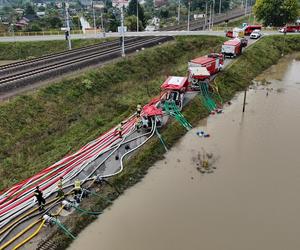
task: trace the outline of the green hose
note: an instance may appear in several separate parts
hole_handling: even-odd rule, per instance
[[[87,211],[87,210],[74,206],[73,206],[75,209],[84,214],[93,215],[99,215],[103,213],[99,211],[97,212]]]
[[[108,203],[112,203],[112,200],[106,198],[92,191],[85,189],[85,191],[91,194],[101,198],[107,201]]]
[[[164,147],[166,152],[168,151],[168,149],[162,137],[156,128],[156,133],[161,142]]]
[[[62,229],[63,232],[68,236],[73,239],[77,238],[62,224],[57,220],[54,220],[55,224]]]
[[[207,84],[200,84],[200,96],[201,100],[206,108],[211,112],[217,108],[217,106],[213,99],[210,96],[209,91],[208,93],[208,88]]]
[[[174,101],[165,101],[164,106],[164,108],[165,112],[174,118],[183,126],[188,130],[189,130],[193,127],[192,126],[181,113],[176,105]]]

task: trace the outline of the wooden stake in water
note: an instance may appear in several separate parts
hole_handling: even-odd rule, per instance
[[[243,114],[245,112],[246,98],[247,88],[245,88],[244,95],[243,108]]]

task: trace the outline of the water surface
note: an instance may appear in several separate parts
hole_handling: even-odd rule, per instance
[[[258,79],[273,80],[271,85],[250,89],[247,95],[248,104],[244,116],[242,112],[243,93],[237,96],[221,115],[212,116],[182,138],[179,143],[168,152],[165,159],[156,163],[144,180],[128,190],[96,221],[84,230],[69,248],[72,250],[87,249],[121,250],[196,250],[200,249],[211,250],[285,250],[300,250],[300,194],[300,66],[300,61],[291,61],[271,69]],[[202,174],[198,171],[202,159],[207,153],[213,156],[209,160],[211,173]],[[200,138],[196,134],[200,129],[210,134],[210,138]],[[284,64],[286,69],[281,70]]]

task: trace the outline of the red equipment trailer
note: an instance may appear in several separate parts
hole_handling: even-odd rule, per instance
[[[279,31],[282,32],[300,32],[300,25],[286,25],[286,26],[280,29]]]
[[[191,88],[194,89],[199,89],[200,87],[199,83],[200,84],[204,82],[208,83],[210,76],[218,72],[222,69],[224,61],[224,58],[222,54],[216,53],[211,53],[211,54],[197,58],[196,58],[192,60],[188,63],[188,71],[189,81],[191,84]]]
[[[244,35],[248,36],[249,35],[255,30],[257,29],[260,30],[262,29],[262,25],[248,25],[243,28],[244,32]]]
[[[232,57],[236,57],[236,56],[241,54],[242,52],[242,47],[243,47],[240,39],[234,39],[224,42],[222,46],[222,50],[221,50],[225,57],[227,56]]]
[[[165,100],[171,100],[175,101],[176,105],[181,109],[183,104],[184,95],[188,87],[189,83],[187,77],[169,76],[161,86],[161,88],[167,93],[163,96],[165,96]]]

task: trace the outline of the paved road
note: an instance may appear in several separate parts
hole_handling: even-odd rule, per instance
[[[129,32],[125,33],[126,38],[127,37],[142,36],[178,36],[199,35],[204,35],[223,36],[225,35],[224,31],[155,31],[153,32]],[[6,42],[27,41],[40,41],[61,40],[65,40],[65,39],[64,35],[47,35],[43,36],[39,35],[41,36],[28,36],[2,37],[0,38],[0,42]],[[98,33],[100,34],[80,34],[72,35],[71,39],[87,39],[98,38],[100,39],[104,37],[102,33]],[[110,32],[112,33],[107,33],[106,32],[105,37],[120,37],[120,33],[116,32]],[[270,31],[266,32],[264,32],[265,35],[278,34],[280,34],[278,32]]]

